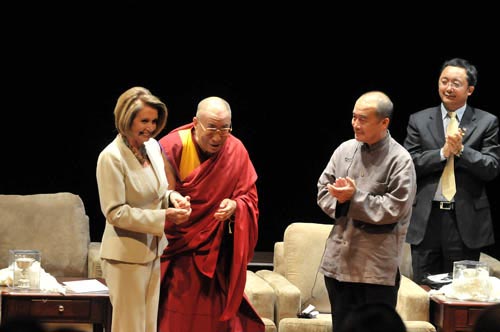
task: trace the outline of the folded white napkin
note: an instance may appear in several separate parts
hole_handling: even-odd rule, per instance
[[[445,297],[461,300],[483,301],[490,302],[500,302],[500,279],[493,276],[489,276],[487,280],[489,282],[484,286],[488,289],[483,290],[480,292],[476,290],[458,292],[454,286],[453,288],[453,284],[449,284],[445,285],[439,289],[435,290],[430,290],[429,295],[437,294],[441,294],[447,296]],[[487,298],[484,298],[484,294],[488,294]]]
[[[61,284],[57,282],[56,278],[48,273],[41,267],[39,262],[34,262],[31,268],[34,270],[40,269],[40,290],[43,292],[56,292],[66,294],[66,289]],[[13,269],[12,265],[8,267],[0,270],[0,285],[11,286],[13,282]]]

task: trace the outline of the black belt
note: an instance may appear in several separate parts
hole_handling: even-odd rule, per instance
[[[450,211],[455,209],[455,203],[453,202],[435,201],[433,201],[433,207],[435,207],[441,210],[448,210]]]

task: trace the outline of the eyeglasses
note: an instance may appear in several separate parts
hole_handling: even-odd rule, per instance
[[[443,80],[444,81],[440,81],[439,84],[444,87],[448,87],[448,85],[452,85],[450,86],[455,89],[459,89],[463,87],[463,84],[461,82],[457,81],[453,81]]]
[[[198,122],[202,128],[209,136],[213,136],[218,133],[221,137],[225,137],[229,135],[232,131],[232,127],[217,128],[211,128],[213,127],[205,128],[201,122],[202,121],[198,121]]]

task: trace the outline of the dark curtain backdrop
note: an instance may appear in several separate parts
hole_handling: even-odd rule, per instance
[[[115,136],[113,110],[117,97],[127,88],[138,85],[147,87],[167,104],[170,111],[167,126],[162,135],[193,118],[198,101],[207,96],[218,95],[228,100],[232,107],[234,134],[245,143],[259,175],[260,235],[257,250],[272,251],[274,242],[282,240],[283,232],[289,223],[297,221],[331,223],[316,205],[316,182],[334,149],[343,141],[352,137],[350,121],[353,104],[360,94],[373,89],[385,91],[394,101],[395,113],[390,128],[391,134],[402,144],[409,115],[423,108],[439,104],[437,81],[441,63],[450,57],[465,57],[478,66],[479,74],[478,86],[468,103],[498,115],[497,84],[499,75],[498,56],[484,40],[494,37],[488,19],[478,19],[480,12],[468,11],[477,21],[464,20],[467,15],[445,12],[430,18],[428,11],[418,20],[408,19],[408,9],[402,10],[400,15],[382,15],[374,9],[337,12],[318,6],[286,8],[272,8],[246,5],[223,12],[206,8],[159,9],[137,1],[125,1],[103,9],[100,5],[65,5],[57,14],[45,4],[39,8],[17,8],[12,12],[19,25],[3,27],[2,95],[2,141],[5,147],[0,188],[1,194],[29,194],[68,191],[82,196],[89,217],[92,241],[100,241],[105,222],[100,210],[95,174],[97,155]],[[500,214],[497,197],[500,180],[496,179],[488,186],[495,222],[496,239],[500,243]],[[500,245],[487,248],[490,253],[500,256]]]

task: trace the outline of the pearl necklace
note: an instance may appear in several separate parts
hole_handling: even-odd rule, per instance
[[[125,136],[122,136],[123,140],[125,144],[132,152],[140,163],[141,165],[145,166],[149,163],[149,159],[144,144],[141,145],[139,149],[131,145],[130,144],[128,140]]]

